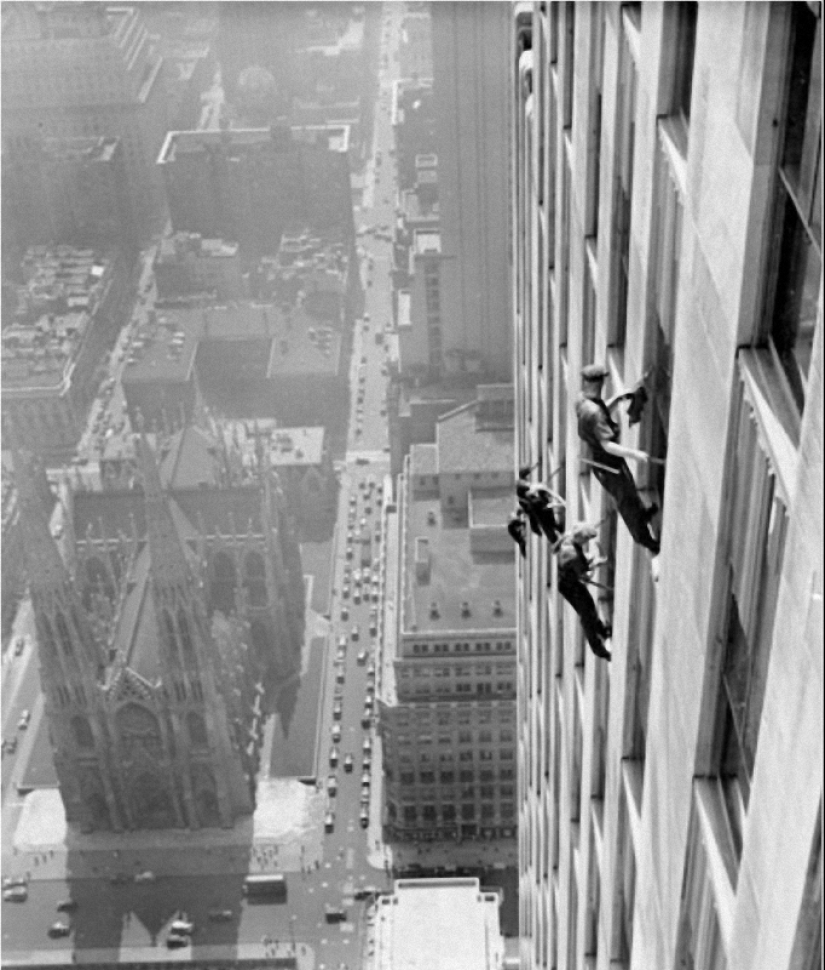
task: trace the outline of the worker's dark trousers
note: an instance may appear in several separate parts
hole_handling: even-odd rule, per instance
[[[622,459],[617,460],[611,456],[604,463],[615,469],[615,473],[593,467],[593,472],[601,485],[615,500],[619,514],[635,541],[655,554],[659,553],[660,543],[652,534],[649,523],[649,514],[638,493],[635,482],[626,462]],[[604,458],[599,458],[598,461],[603,462]]]
[[[587,586],[572,574],[559,569],[558,584],[559,592],[578,614],[587,640],[591,649],[596,656],[603,657],[608,655],[604,643],[607,630],[599,617],[596,605]]]
[[[537,518],[544,534],[551,543],[555,543],[564,531],[564,509],[554,509],[549,507],[540,510],[536,514]]]

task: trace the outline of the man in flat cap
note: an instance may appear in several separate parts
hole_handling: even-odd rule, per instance
[[[638,493],[634,479],[625,458],[646,462],[652,459],[646,452],[621,445],[619,424],[613,419],[612,412],[622,400],[634,399],[634,392],[624,392],[606,402],[601,397],[603,384],[608,372],[601,364],[590,364],[582,370],[582,390],[575,405],[579,436],[590,448],[590,462],[593,473],[601,485],[615,500],[619,514],[629,530],[634,540],[652,552],[654,556],[658,555],[660,546],[650,527],[650,521],[659,509],[656,505],[645,507]]]
[[[570,531],[561,537],[554,547],[558,566],[558,591],[575,611],[579,617],[587,642],[595,656],[609,661],[612,653],[605,642],[612,636],[611,626],[600,619],[595,602],[586,584],[590,572],[604,560],[587,558],[587,548],[591,540],[597,536],[597,528],[583,523],[577,523]]]

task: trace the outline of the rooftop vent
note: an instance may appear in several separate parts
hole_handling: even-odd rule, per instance
[[[434,511],[430,510],[427,514],[427,523],[430,525],[436,525],[436,515]]]
[[[470,616],[471,614],[470,606],[468,601],[462,601],[461,606],[461,613],[462,617],[466,618]]]
[[[439,619],[440,615],[439,605],[437,601],[432,601],[430,605],[430,619]]]
[[[496,599],[493,603],[493,616],[501,616],[503,613],[503,609],[500,600]]]

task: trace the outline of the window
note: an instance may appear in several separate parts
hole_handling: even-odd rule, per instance
[[[573,91],[574,81],[574,64],[576,3],[569,0],[564,5],[564,30],[562,94],[563,99],[562,110],[562,126],[569,129],[572,124]]]
[[[722,657],[713,745],[715,762],[709,773],[718,775],[721,782],[737,854],[741,851],[742,833],[754,766],[763,700],[788,523],[783,483],[761,445],[766,439],[759,423],[759,414],[752,406],[746,377],[732,427],[734,436],[732,485],[729,510],[730,536],[727,553],[728,595],[722,626]]]
[[[698,3],[694,0],[674,4],[673,16],[676,20],[675,32],[676,46],[674,68],[672,106],[674,115],[681,116],[686,125],[690,117],[692,86],[698,12]]]
[[[789,70],[776,193],[773,237],[771,243],[774,264],[770,276],[765,333],[786,377],[789,393],[801,413],[804,407],[806,382],[812,347],[822,266],[821,239],[821,56],[821,20],[806,3],[790,4],[791,28]]]
[[[689,830],[687,861],[684,872],[677,949],[677,966],[690,970],[726,970],[727,964],[723,946],[716,905],[709,876],[707,856],[695,815]]]
[[[650,401],[642,420],[641,437],[651,455],[662,460],[666,457],[673,367],[673,337],[675,324],[681,252],[683,209],[665,151],[660,148],[656,158],[658,170],[656,186],[654,226],[654,250],[657,255],[652,281],[651,317],[648,322],[646,359],[653,373],[649,381]],[[664,492],[665,465],[653,464],[646,466],[648,486],[654,488],[661,498]],[[668,137],[660,132],[661,137]]]
[[[616,155],[614,206],[614,231],[613,244],[615,308],[610,314],[609,324],[610,330],[608,341],[610,345],[622,349],[625,342],[627,314],[628,286],[630,271],[630,232],[635,140],[635,124],[637,72],[624,26],[622,33],[619,54],[620,60],[618,86],[618,113],[616,139]]]

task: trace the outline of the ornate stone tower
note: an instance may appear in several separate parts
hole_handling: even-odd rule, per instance
[[[15,454],[15,470],[20,506],[20,519],[38,642],[41,680],[54,753],[54,761],[68,821],[87,829],[116,825],[119,815],[112,759],[113,753],[103,690],[106,670],[102,646],[93,635],[89,619],[51,533],[42,501],[38,470],[31,454],[18,450]]]

